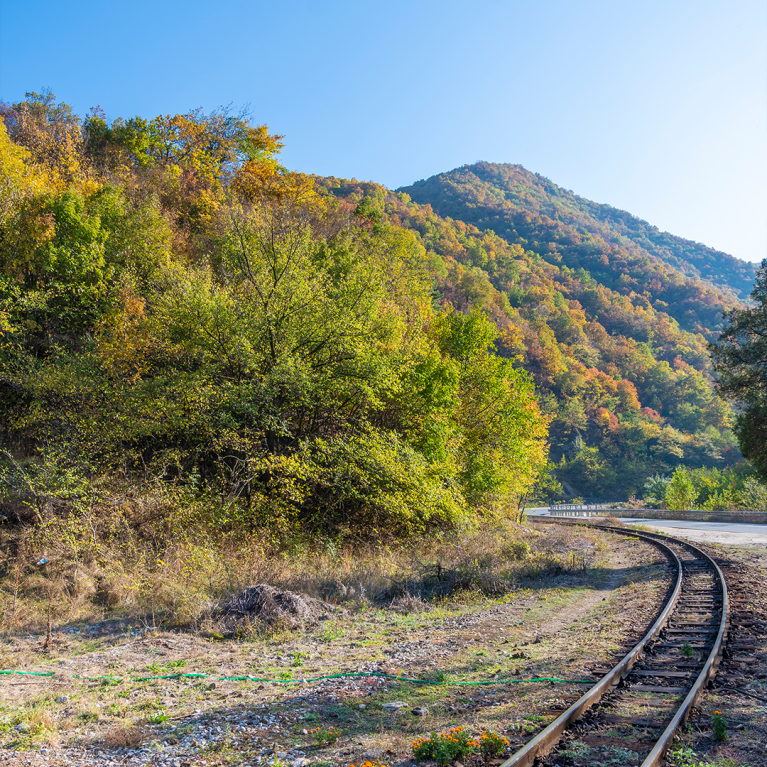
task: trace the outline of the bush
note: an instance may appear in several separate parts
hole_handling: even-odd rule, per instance
[[[668,509],[676,511],[682,511],[692,509],[696,502],[698,494],[696,490],[691,477],[686,467],[678,467],[674,472],[666,492],[665,502]]]
[[[476,752],[480,745],[477,740],[472,739],[471,733],[459,726],[442,733],[432,733],[428,738],[424,737],[414,741],[412,745],[414,756],[418,761],[433,760],[440,765],[446,765],[456,760],[470,755]]]
[[[482,731],[479,741],[481,754],[486,758],[497,757],[503,755],[509,745],[508,739],[492,731]]]

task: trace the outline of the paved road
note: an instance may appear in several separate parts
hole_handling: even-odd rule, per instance
[[[680,537],[685,537],[694,541],[729,545],[750,546],[767,546],[767,532],[764,525],[752,524],[711,522],[680,520],[667,520],[647,519],[639,518],[621,518],[620,521],[626,524],[639,524]],[[529,514],[534,515],[549,516],[548,506],[528,510]]]

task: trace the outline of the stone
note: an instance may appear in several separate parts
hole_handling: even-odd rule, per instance
[[[424,716],[428,715],[429,712],[427,708],[423,707],[417,707],[412,710],[412,714],[416,716]]]
[[[60,696],[55,699],[55,702],[61,704],[68,702],[69,698],[66,696]]]
[[[408,704],[404,702],[400,701],[396,701],[392,702],[386,703],[382,706],[384,711],[397,711],[403,708],[408,706]]]

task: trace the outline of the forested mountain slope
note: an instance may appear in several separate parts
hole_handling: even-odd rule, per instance
[[[438,215],[430,204],[417,204],[404,192],[395,193],[375,184],[326,178],[316,180],[329,192],[355,205],[358,215],[367,215],[374,226],[393,223],[416,232],[430,259],[437,302],[465,312],[480,306],[495,322],[502,334],[496,349],[533,375],[542,406],[552,419],[549,436],[555,472],[569,492],[589,496],[621,497],[640,491],[648,475],[671,472],[675,466],[724,467],[740,459],[730,427],[731,410],[713,391],[707,341],[721,320],[720,310],[738,303],[733,294],[723,294],[648,255],[609,246],[606,242],[529,213],[519,214],[519,219],[553,240],[501,236],[502,226],[482,230],[472,223]],[[457,204],[454,211],[470,219],[478,209]],[[662,292],[674,306],[657,299],[656,292]],[[686,301],[684,312],[676,311]]]
[[[443,173],[400,189],[418,203],[431,205],[437,214],[476,225],[480,230],[492,230],[511,243],[517,243],[538,253],[549,262],[576,268],[583,267],[600,283],[624,295],[635,292],[648,298],[656,308],[669,312],[685,329],[706,334],[721,329],[721,312],[738,298],[745,299],[752,288],[757,266],[700,244],[663,232],[626,212],[584,199],[517,165],[481,163]]]
[[[377,184],[304,176],[278,164],[281,137],[229,110],[108,120],[96,110],[83,120],[49,94],[30,94],[26,102],[0,105],[0,477],[42,522],[56,505],[71,506],[71,485],[171,483],[191,494],[183,508],[199,511],[216,529],[268,528],[281,534],[376,535],[379,529],[402,535],[451,524],[479,512],[514,509],[545,472],[547,452],[568,494],[618,498],[641,490],[648,476],[687,466],[722,468],[738,461],[729,407],[713,390],[707,342],[721,325],[721,310],[741,303],[735,295],[688,276],[627,238],[620,244],[571,202],[559,212],[541,179],[511,166],[482,166],[509,177],[503,189],[466,168],[428,182],[453,202],[454,219]],[[532,201],[525,209],[510,200],[511,191]],[[37,480],[46,493],[24,497]],[[538,186],[511,185],[513,174]]]

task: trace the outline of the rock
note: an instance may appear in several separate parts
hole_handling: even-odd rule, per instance
[[[307,735],[309,734],[307,729],[305,728],[301,730],[302,735]]]
[[[412,714],[416,716],[424,716],[428,715],[429,712],[427,708],[423,707],[417,707],[412,710]]]
[[[366,709],[366,705],[364,704],[359,704],[358,708],[361,710],[365,710]]]
[[[60,696],[55,699],[55,702],[61,704],[68,702],[69,698],[66,696]]]
[[[31,729],[29,725],[25,723],[23,723],[16,726],[16,731],[22,733],[28,733]]]
[[[291,762],[291,767],[305,767],[310,764],[310,760],[306,758],[300,757]]]
[[[365,752],[362,756],[362,758],[369,761],[378,760],[382,758],[384,754],[384,750],[379,748],[375,748]]]
[[[407,703],[399,701],[395,701],[393,702],[386,703],[382,706],[384,711],[397,711],[402,708],[409,707]]]

